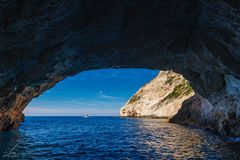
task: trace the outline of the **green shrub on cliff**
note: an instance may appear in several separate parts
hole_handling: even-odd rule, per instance
[[[135,95],[129,100],[129,104],[133,103],[140,99],[140,96],[139,95]]]
[[[193,90],[188,81],[184,81],[184,82],[176,86],[173,91],[166,96],[162,101],[164,101],[174,99],[178,97],[181,97],[189,94],[193,92]]]

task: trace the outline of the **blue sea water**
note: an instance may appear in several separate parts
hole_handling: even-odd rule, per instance
[[[0,133],[0,159],[20,159],[24,160],[31,159],[43,160],[52,159],[66,160],[71,159],[98,159],[102,160],[107,159],[131,159],[135,160],[146,159],[219,159],[240,159],[240,154],[239,143],[231,142],[224,138],[203,130],[174,124],[170,124],[158,119],[142,119],[111,117],[90,117],[86,118],[78,117],[26,117],[25,122],[17,129],[12,131]]]

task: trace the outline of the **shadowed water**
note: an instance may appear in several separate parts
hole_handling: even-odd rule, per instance
[[[91,117],[87,118],[75,117],[27,117],[22,126],[17,130],[9,132],[0,133],[0,159],[65,159],[63,160],[72,159],[189,159],[240,159],[240,156],[238,143],[233,143],[228,141],[222,137],[217,136],[209,132],[194,128],[185,127],[179,125],[166,123],[158,119],[139,119],[112,117]]]

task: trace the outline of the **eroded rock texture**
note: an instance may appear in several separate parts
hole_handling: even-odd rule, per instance
[[[3,130],[18,123],[17,119],[29,101],[51,87],[59,81],[67,77],[85,70],[105,68],[143,68],[167,70],[171,69],[183,75],[190,81],[194,89],[213,104],[218,102],[220,107],[226,108],[225,104],[232,106],[228,99],[232,97],[239,97],[239,91],[240,59],[239,48],[240,30],[239,3],[232,0],[170,0],[166,1],[152,0],[68,0],[43,0],[39,1],[21,0],[0,0],[0,111],[1,115],[0,130]],[[228,86],[233,87],[230,91]]]
[[[182,124],[187,125],[191,125],[205,128],[210,130],[215,131],[225,136],[240,136],[240,121],[239,112],[240,110],[239,105],[240,103],[239,98],[235,98],[233,95],[231,98],[231,96],[224,98],[217,103],[213,104],[211,104],[208,100],[197,94],[196,95],[184,101],[183,104],[181,108],[175,116],[171,119],[170,118],[170,122]]]
[[[138,90],[126,103],[120,110],[120,115],[123,117],[136,117],[159,118],[163,118],[171,122],[180,124],[196,126],[206,128],[210,130],[218,132],[226,136],[240,136],[240,115],[239,117],[240,109],[240,98],[233,95],[231,96],[222,97],[226,93],[220,94],[223,92],[218,92],[217,94],[213,95],[207,99],[194,92],[188,82],[183,76],[178,74],[171,71],[161,71],[158,76]],[[232,88],[229,90],[234,91]],[[211,100],[211,103],[208,101]]]
[[[189,83],[182,75],[175,73],[171,71],[161,71],[158,76],[138,90],[126,103],[120,110],[120,115],[124,117],[140,117],[163,118],[170,119],[175,116],[181,107],[183,102],[191,97],[195,94],[191,87]]]

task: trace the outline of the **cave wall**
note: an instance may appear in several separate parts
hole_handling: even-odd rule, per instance
[[[238,80],[240,75],[239,30],[240,20],[239,3],[231,0],[171,0],[167,1],[151,0],[75,0],[43,0],[39,1],[21,0],[0,1],[0,103],[0,130],[5,130],[18,125],[22,111],[32,99],[65,78],[86,70],[109,68],[143,68],[167,70],[171,69],[183,75],[188,79],[195,90],[210,101],[215,101],[213,94],[219,97],[238,96],[238,92],[229,93],[228,86],[233,80],[227,81],[225,77],[231,77]]]

